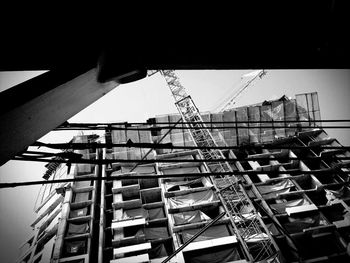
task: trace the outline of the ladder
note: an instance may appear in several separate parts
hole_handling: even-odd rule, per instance
[[[255,209],[243,186],[243,177],[233,175],[233,171],[229,163],[220,161],[216,162],[212,162],[204,163],[210,173],[229,173],[231,174],[216,175],[211,177],[228,216],[229,216],[231,223],[237,237],[248,257],[250,261],[255,262],[263,261],[268,262],[279,262],[277,250],[265,225]],[[216,147],[217,143],[209,130],[203,122],[202,118],[198,109],[192,99],[181,84],[174,70],[162,70],[160,72],[164,77],[168,85],[175,100],[175,104],[184,122],[187,126],[193,140],[198,147]],[[204,160],[213,160],[225,158],[221,150],[207,148],[209,149],[199,149],[199,153]]]

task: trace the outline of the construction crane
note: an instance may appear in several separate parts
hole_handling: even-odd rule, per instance
[[[249,78],[247,82],[245,82],[243,86],[236,91],[221,103],[213,109],[213,112],[221,112],[232,109],[236,103],[237,99],[254,81],[258,79],[262,79],[262,77],[266,75],[267,71],[263,70],[257,70],[250,73],[246,74],[241,77],[241,79],[248,77]]]
[[[278,255],[278,248],[258,213],[255,209],[243,186],[244,178],[239,176],[234,175],[233,171],[228,162],[212,162],[213,160],[225,158],[221,150],[210,148],[218,145],[211,133],[204,123],[199,111],[194,102],[180,82],[174,70],[162,70],[160,72],[164,77],[171,91],[172,95],[175,100],[175,104],[184,122],[187,126],[193,140],[198,147],[204,147],[199,150],[199,153],[204,160],[211,160],[211,162],[204,163],[209,172],[223,174],[218,176],[210,176],[216,188],[218,195],[222,202],[226,213],[229,217],[237,239],[241,244],[249,261],[254,262],[266,261],[267,262],[279,262]],[[249,213],[245,212],[247,207],[249,207]],[[152,72],[149,75],[156,73]]]

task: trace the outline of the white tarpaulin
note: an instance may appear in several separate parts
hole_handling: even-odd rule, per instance
[[[202,178],[199,178],[194,180],[188,181],[180,181],[166,182],[166,187],[167,191],[171,191],[184,190],[192,188],[191,185],[198,184],[199,184],[203,187],[204,186],[202,182]]]
[[[210,202],[217,201],[218,199],[214,192],[210,190],[206,191],[204,191],[187,194],[170,198],[168,198],[169,203],[171,208],[176,208],[185,206],[196,205],[198,204]]]
[[[277,191],[293,187],[295,185],[289,180],[284,180],[286,181],[281,181],[275,184],[263,185],[261,185],[257,186],[257,187],[259,191],[262,195],[276,191]]]
[[[309,202],[306,200],[302,198],[300,199],[298,199],[284,202],[275,204],[271,204],[271,209],[278,213],[284,213],[286,212],[286,208],[299,206],[308,205],[309,205]]]
[[[186,224],[194,223],[203,221],[210,220],[210,217],[206,215],[206,214],[199,210],[193,210],[195,211],[191,211],[174,214],[173,215],[175,223],[175,225],[179,225]]]

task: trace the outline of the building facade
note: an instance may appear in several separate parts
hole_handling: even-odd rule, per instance
[[[171,262],[349,262],[350,220],[349,162],[345,160],[350,154],[335,138],[331,138],[321,127],[317,93],[297,94],[295,100],[286,97],[218,113],[203,113],[202,117],[233,172],[242,182],[240,192],[248,202],[237,202],[235,209],[239,209],[239,216],[230,216],[230,207],[226,201],[231,193],[220,190],[219,183],[208,168],[209,162],[205,162],[184,123],[176,124],[181,117],[177,114],[158,116],[139,126],[110,125],[104,136],[78,135],[72,141],[79,143],[106,143],[110,148],[87,149],[76,151],[88,160],[115,160],[109,163],[81,164],[73,165],[68,171],[66,166],[61,166],[44,177],[48,180],[70,178],[83,179],[68,183],[43,185],[36,205],[37,219],[32,223],[33,235],[24,243],[18,262],[69,262],[73,263],[104,262],[116,263],[131,262],[162,262],[171,256]],[[259,216],[259,234],[249,226],[243,226],[254,213]],[[197,232],[224,213],[226,213],[199,236]],[[168,147],[143,148],[152,144]],[[144,147],[132,147],[132,143],[142,143]],[[118,143],[125,147],[114,147]]]

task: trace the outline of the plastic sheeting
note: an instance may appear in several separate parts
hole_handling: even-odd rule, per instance
[[[224,128],[223,134],[225,140],[228,145],[235,146],[237,145],[237,133],[236,128]],[[233,111],[225,111],[223,114],[223,121],[226,122],[234,122],[236,121],[235,112]],[[235,127],[235,124],[233,123],[224,123],[224,127]]]
[[[76,173],[84,174],[89,173],[92,171],[92,167],[91,164],[77,164],[76,167]],[[76,136],[74,142],[77,143],[88,143],[88,139],[87,136]],[[76,152],[79,154],[83,154],[84,158],[85,158],[89,159],[90,157],[89,150],[87,149],[83,149],[85,150],[77,150]]]
[[[68,223],[67,236],[77,235],[87,233],[89,231],[89,227],[88,223],[78,224]]]
[[[287,189],[282,189],[272,192],[265,194],[263,196],[264,199],[268,199],[275,198],[280,195],[283,194],[289,193],[291,189],[292,188],[285,188]]]
[[[184,175],[192,173],[200,173],[199,169],[197,169],[199,168],[194,166],[194,167],[175,168],[173,169],[164,169],[163,172],[165,175],[168,174],[184,174]]]
[[[85,216],[87,215],[88,209],[87,207],[84,208],[72,210],[70,210],[70,213],[69,217],[72,218],[78,217]]]
[[[163,243],[159,244],[152,245],[152,247],[148,253],[149,253],[149,255],[150,259],[159,258],[160,258],[168,256],[168,254],[165,247]]]
[[[317,214],[317,215],[306,217],[300,218],[288,217],[288,221],[290,221],[286,223],[282,223],[283,227],[290,233],[296,233],[301,232],[305,229],[312,227],[315,227],[320,225],[324,225],[325,223],[324,221],[320,221],[320,214]]]
[[[200,210],[193,210],[195,211],[191,211],[173,214],[174,222],[175,220],[175,225],[180,225],[193,223],[200,222],[212,219]]]
[[[214,122],[222,122],[223,120],[223,113],[214,113],[209,117],[211,117],[211,121]],[[222,123],[218,123],[216,124],[212,124],[212,129],[219,129],[217,130],[221,133],[223,129],[222,130],[223,125]]]
[[[78,255],[86,253],[86,241],[84,240],[80,241],[65,241],[64,251],[66,256],[71,256]]]
[[[261,121],[270,122],[273,120],[272,117],[272,106],[270,105],[265,105],[261,106]],[[261,128],[261,142],[269,142],[274,140],[274,129],[272,128]],[[262,126],[269,127],[274,125],[271,123],[262,123]]]
[[[344,186],[337,190],[325,189],[326,193],[326,197],[328,201],[327,204],[331,204],[335,202],[338,202],[340,198],[341,199],[345,197],[348,197],[349,193],[349,189],[345,186]]]
[[[164,211],[163,207],[158,207],[160,208],[155,208],[147,210],[143,208],[139,208],[133,209],[124,210],[123,217],[123,219],[130,219],[136,217],[141,217],[145,218],[149,220],[157,219],[166,217]]]
[[[266,226],[269,231],[272,235],[279,235],[280,233],[278,229],[277,228],[274,223],[270,223],[266,224]]]
[[[288,128],[286,128],[286,136],[290,136],[295,135],[296,129],[295,127],[297,126],[295,122],[289,122],[292,121],[296,121],[297,119],[296,104],[295,100],[291,100],[289,101],[285,101],[284,103],[285,121],[286,126],[290,127]]]
[[[215,249],[215,250],[212,248],[204,250],[206,251],[200,250],[200,253],[193,254],[190,256],[185,256],[186,260],[186,262],[193,263],[218,263],[231,262],[242,259],[241,258],[238,249],[230,247],[231,248],[219,249]]]
[[[249,131],[249,139],[250,143],[256,143],[260,142],[260,125],[259,123],[255,123],[251,122],[253,123],[249,123],[250,128]],[[248,107],[248,119],[251,121],[260,121],[260,107],[256,106],[254,107]],[[251,128],[253,127],[258,127],[256,128]]]
[[[132,171],[135,172],[142,174],[142,173],[149,174],[155,173],[155,169],[154,166],[138,166]],[[128,167],[122,166],[122,173],[128,173],[131,169],[131,167]]]
[[[122,143],[126,143],[126,134],[125,130],[113,130],[112,129],[111,134],[112,143],[118,144]],[[113,147],[113,157],[117,159],[126,159],[127,157],[127,148],[125,147]],[[113,125],[113,127],[120,128],[125,127],[122,125]]]
[[[160,239],[164,239],[168,237],[169,237],[169,233],[167,227],[146,227],[148,228],[144,228],[144,232],[146,240],[153,240]]]
[[[152,141],[151,136],[151,132],[149,131],[140,130],[138,131],[139,135],[139,141],[142,143],[151,143]],[[150,148],[141,148],[141,157],[143,157],[149,152]],[[154,159],[154,154],[155,153],[151,152],[147,155],[146,159]]]
[[[112,130],[111,135],[112,142],[117,144],[122,143],[126,143],[129,139],[133,142],[136,143],[140,142],[145,143],[151,143],[151,131],[139,130],[140,131],[134,130]],[[117,147],[113,147],[113,157],[117,159],[140,159],[150,150],[147,148],[142,148],[144,149],[137,148]],[[153,159],[154,157],[153,153],[150,153],[146,159]],[[113,125],[113,127],[120,128],[125,128],[125,125]]]
[[[251,141],[249,141],[248,124],[248,112],[247,107],[241,107],[243,108],[239,108],[236,112],[236,120],[240,122],[245,122],[243,123],[238,123],[237,125],[238,129],[238,133],[239,143],[242,144],[247,144]],[[246,128],[241,128],[243,127],[248,127]]]
[[[272,102],[272,109],[271,113],[272,115],[271,117],[273,121],[283,121],[284,119],[284,101],[276,101]],[[283,127],[285,124],[282,122],[275,122],[274,124],[273,122],[275,134],[278,138],[282,138],[286,136],[285,130]]]
[[[176,208],[186,206],[195,205],[203,203],[211,202],[219,200],[218,199],[216,195],[215,195],[213,191],[209,190],[210,191],[204,191],[192,193],[174,197],[168,198],[170,208]]]
[[[158,207],[160,208],[149,209],[148,212],[148,219],[151,220],[155,219],[164,218],[166,217],[163,207]]]
[[[186,131],[187,130],[177,129],[172,129],[170,132],[170,136],[172,144],[175,146],[184,146],[184,131]],[[169,122],[177,122],[182,117],[178,114],[174,115],[169,115]],[[180,124],[177,124],[177,127],[185,127],[182,123],[178,123]],[[181,151],[181,149],[174,149],[173,152],[177,151]],[[168,125],[171,126],[173,125]]]
[[[202,178],[201,178],[190,181],[180,181],[170,182],[166,182],[166,187],[167,191],[171,191],[184,190],[189,189],[194,187],[191,186],[199,184],[201,186],[196,186],[198,187],[202,187],[204,186],[202,182]]]
[[[314,120],[320,120],[320,112],[317,93],[309,93],[304,94],[296,95],[296,99],[289,99],[284,96],[278,100],[272,101],[266,101],[260,105],[236,108],[225,112],[212,114],[208,113],[201,113],[203,121],[207,122],[214,121],[232,122],[239,121],[244,123],[238,123],[208,124],[206,125],[215,138],[219,139],[218,144],[221,145],[221,139],[218,135],[219,131],[229,147],[248,143],[269,142],[277,138],[294,135],[299,127],[312,125],[320,125],[320,122]],[[182,145],[182,136],[185,141],[185,146],[194,145],[190,135],[187,130],[174,130],[167,137],[163,140],[164,143],[171,142],[177,145]],[[177,115],[170,115],[168,116],[157,117],[157,122],[163,122],[174,121],[178,119]],[[272,123],[251,123],[248,121],[269,121]],[[299,120],[310,120],[310,122],[298,123],[289,121],[297,121]],[[261,128],[261,126],[273,126],[270,128]],[[168,152],[172,150],[160,150],[158,151]],[[164,134],[166,130],[160,132]],[[286,121],[284,122],[275,122],[277,121]],[[165,124],[160,126],[169,126]],[[288,126],[287,128],[282,126]]]
[[[301,94],[296,95],[296,101],[298,106],[297,110],[298,110],[299,119],[302,120],[309,120],[309,123],[305,122],[306,123],[301,123],[302,126],[309,126],[307,125],[313,126],[320,125],[320,123],[314,120],[320,120],[320,111],[319,106],[318,97],[316,92],[313,93]]]
[[[212,226],[194,240],[193,242],[203,241],[205,240],[209,240],[222,237],[230,236],[227,225],[223,224],[221,225],[216,225]],[[188,229],[190,230],[185,230],[181,231],[182,238],[184,243],[186,242],[196,234],[200,229]]]
[[[84,201],[86,201],[90,200],[90,195],[91,191],[87,191],[89,192],[75,193],[75,195],[74,202],[76,203]]]
[[[76,181],[74,184],[75,187],[78,188],[88,187],[92,185],[92,183],[91,183],[92,181]]]
[[[269,193],[275,191],[276,191],[287,188],[294,186],[294,185],[290,180],[286,180],[284,181],[280,181],[279,183],[267,185],[261,185],[257,186],[258,189],[261,194],[264,194]]]
[[[130,219],[136,217],[142,217],[147,218],[148,216],[147,210],[142,208],[135,208],[137,209],[132,209],[124,210],[123,215],[123,219]]]
[[[239,212],[242,214],[248,214],[253,212],[254,211],[254,207],[249,203],[248,202],[244,202],[244,203],[239,205]]]
[[[156,118],[156,122],[169,122],[169,116],[167,115],[163,116],[157,116]],[[170,143],[171,141],[171,136],[172,135],[168,134],[162,139],[161,143]],[[163,129],[158,133],[158,137],[157,139],[159,140],[166,134],[168,130],[167,129]],[[163,154],[171,152],[171,149],[157,149],[157,151],[159,154]],[[158,127],[170,126],[168,124],[157,124]]]
[[[279,213],[285,213],[286,210],[285,209],[289,207],[293,207],[305,205],[308,205],[309,203],[308,201],[302,198],[300,199],[298,199],[284,202],[275,204],[270,204],[271,209],[276,212]]]

